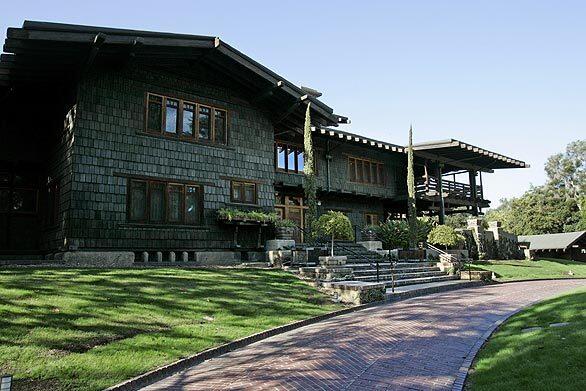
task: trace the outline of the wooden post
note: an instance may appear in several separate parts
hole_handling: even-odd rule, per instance
[[[442,169],[442,164],[439,162],[437,162],[437,180],[439,191],[440,204],[439,219],[439,224],[441,225],[445,224],[445,208],[443,194],[443,190]]]
[[[478,216],[478,207],[477,196],[476,175],[476,171],[474,170],[469,170],[469,181],[471,192],[471,196],[473,205],[472,214],[474,216]]]

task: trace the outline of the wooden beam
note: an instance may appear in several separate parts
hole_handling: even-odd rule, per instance
[[[303,95],[303,96],[299,98],[299,99],[289,106],[289,108],[274,121],[274,124],[279,124],[282,122],[294,112],[295,112],[300,105],[308,99],[308,95]]]
[[[284,81],[278,81],[278,82],[262,91],[251,99],[250,103],[254,105],[259,103],[261,101],[273,95],[275,90],[280,88],[284,85]]]

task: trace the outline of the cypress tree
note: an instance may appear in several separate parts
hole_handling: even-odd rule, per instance
[[[304,133],[304,155],[305,159],[304,163],[305,185],[304,187],[306,200],[308,208],[305,215],[305,220],[307,224],[307,228],[311,230],[317,217],[317,199],[316,194],[317,188],[315,174],[315,168],[313,152],[313,147],[311,127],[310,108],[311,103],[308,103],[307,106],[305,118]]]
[[[409,245],[411,248],[415,248],[417,244],[417,225],[416,208],[415,189],[414,166],[412,134],[412,126],[410,126],[409,133],[408,156],[407,177],[408,199],[408,211],[409,233]]]

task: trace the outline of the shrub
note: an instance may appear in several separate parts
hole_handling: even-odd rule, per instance
[[[230,221],[237,220],[247,220],[263,222],[275,222],[278,218],[276,213],[268,213],[257,211],[250,211],[228,208],[222,208],[217,211],[218,215],[218,219]]]
[[[319,217],[315,224],[314,228],[318,234],[330,237],[332,242],[331,252],[331,256],[333,256],[333,250],[334,240],[353,240],[354,236],[352,225],[348,217],[341,212],[329,211]]]
[[[391,249],[400,248],[409,248],[409,226],[406,220],[388,220],[378,226],[378,233],[383,243],[383,248]]]
[[[428,239],[429,242],[434,245],[439,245],[445,247],[446,249],[450,247],[455,247],[464,241],[463,236],[457,233],[454,228],[446,225],[438,225],[429,232]]]
[[[292,228],[296,227],[296,223],[294,221],[287,219],[285,219],[277,218],[274,222],[275,227],[281,227]]]
[[[409,248],[409,225],[407,221],[403,220],[388,220],[385,222],[380,224],[375,230],[383,243],[383,248],[389,249],[404,248]],[[429,233],[436,224],[433,219],[426,217],[417,218],[416,226],[417,230],[417,242],[424,242],[427,238]]]

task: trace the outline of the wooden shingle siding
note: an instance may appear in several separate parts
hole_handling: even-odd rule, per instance
[[[70,217],[70,237],[82,248],[158,248],[162,249],[201,248],[229,248],[232,244],[232,231],[221,228],[216,221],[216,210],[230,204],[230,181],[225,177],[235,177],[258,182],[257,207],[271,211],[274,205],[273,126],[266,116],[237,97],[234,91],[198,80],[181,78],[151,69],[131,69],[123,71],[112,71],[96,68],[80,83],[78,91],[78,119],[76,123],[73,166],[73,202]],[[169,182],[194,182],[203,184],[203,209],[202,224],[198,227],[141,225],[129,222],[126,215],[127,177],[146,176]],[[145,94],[150,91],[215,107],[226,108],[229,132],[228,145],[204,145],[145,134]]]

